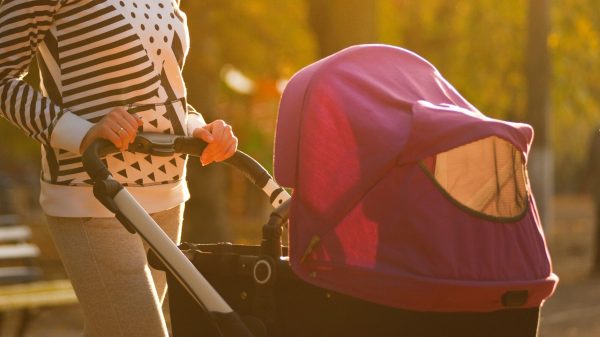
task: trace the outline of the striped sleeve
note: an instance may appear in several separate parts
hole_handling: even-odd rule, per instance
[[[49,145],[54,126],[63,113],[62,108],[44,96],[22,80],[37,49],[38,44],[43,40],[52,23],[54,15],[58,10],[63,0],[4,0],[0,5],[0,114],[21,129],[30,137]]]

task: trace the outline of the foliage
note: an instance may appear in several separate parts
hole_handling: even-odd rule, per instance
[[[198,87],[190,84],[190,79],[200,73],[207,72],[206,59],[210,60],[208,67],[214,72],[212,80],[217,80],[215,92],[215,103],[205,112],[210,118],[224,118],[232,123],[240,140],[241,148],[258,157],[266,166],[270,166],[272,155],[272,145],[279,94],[277,86],[279,80],[288,78],[301,67],[314,60],[314,43],[306,27],[306,10],[304,2],[300,0],[279,1],[275,0],[250,1],[236,0],[210,0],[201,2],[191,1],[183,2],[182,7],[188,15],[191,38],[191,48],[190,57],[187,62],[185,75],[190,89],[194,91]],[[254,81],[254,91],[250,96],[237,94],[229,88],[218,78],[224,67],[232,65]]]
[[[484,113],[492,117],[525,122],[527,114],[526,107],[525,57],[527,32],[527,1],[523,0],[500,2],[491,0],[452,2],[441,0],[424,0],[417,2],[406,0],[380,0],[381,11],[380,30],[383,41],[411,49],[429,59],[441,72],[463,95]],[[560,192],[576,191],[580,189],[582,182],[581,178],[585,165],[588,138],[600,123],[600,73],[597,68],[600,43],[600,8],[595,0],[557,0],[551,2],[551,32],[548,42],[552,58],[551,113],[552,144],[554,149],[556,189]]]
[[[419,53],[432,62],[451,83],[470,101],[484,113],[493,117],[517,121],[527,121],[526,100],[525,57],[527,38],[528,0],[521,0],[501,2],[489,0],[452,2],[443,0],[377,0],[377,41],[404,47]],[[574,191],[580,188],[589,137],[600,119],[600,74],[597,70],[600,41],[600,10],[595,0],[552,0],[551,32],[548,42],[552,58],[552,75],[551,126],[555,160],[556,186],[559,191]],[[317,58],[315,35],[311,35],[309,3],[319,3],[308,0],[279,2],[272,0],[247,2],[231,0],[212,0],[216,42],[221,46],[220,64],[232,64],[256,80],[266,83],[291,74]],[[276,99],[271,98],[270,103],[255,105],[257,97],[241,97],[221,86],[219,112],[227,116],[229,110],[238,111],[232,116],[244,141],[241,145],[258,152],[270,150],[275,117]],[[330,3],[326,10],[339,11],[344,1]],[[344,31],[352,35],[351,19]],[[367,11],[356,15],[374,15]],[[270,154],[264,156],[257,154],[265,161]],[[362,26],[353,29],[368,29]],[[194,2],[193,7],[202,6]]]
[[[581,187],[587,155],[589,140],[593,133],[599,132],[600,120],[600,72],[599,66],[600,44],[600,8],[597,2],[592,0],[555,0],[552,14],[553,27],[549,42],[553,58],[554,73],[552,90],[553,128],[553,143],[555,152],[557,173],[556,178],[558,187],[564,190],[573,190]]]
[[[319,54],[318,31],[311,8],[344,14],[319,13],[322,18],[335,18],[344,28],[335,30],[338,37],[372,29],[365,24],[376,24],[376,38],[372,41],[392,44],[408,48],[430,60],[461,93],[484,113],[489,116],[523,122],[527,116],[526,105],[525,61],[528,0],[502,1],[486,0],[472,1],[422,0],[375,0],[377,11],[347,11],[353,2],[331,0],[326,7],[317,0],[206,0],[202,1],[182,1],[182,8],[187,13],[191,40],[191,51],[185,71],[191,102],[210,119],[225,118],[233,124],[240,139],[241,148],[257,158],[269,168],[271,163],[273,139],[279,95],[278,84],[304,66],[316,60]],[[595,0],[552,0],[551,32],[548,42],[552,57],[552,126],[557,188],[561,191],[573,191],[580,187],[586,157],[587,143],[593,129],[600,125],[600,72],[597,67],[600,50],[600,8]],[[7,122],[0,122],[0,133],[7,140],[0,154],[3,158],[37,156],[39,146],[21,135],[19,131]],[[254,91],[240,95],[223,81],[222,71],[232,66],[253,81]],[[235,199],[243,201],[244,188]],[[352,22],[366,22],[361,27]]]
[[[494,117],[512,119],[524,119],[524,111],[525,99],[523,65],[525,42],[525,1],[500,2],[487,0],[475,2],[452,2],[436,0],[428,0],[423,2],[397,1],[398,12],[406,16],[402,21],[409,24],[402,29],[402,34],[396,42],[422,55],[433,63],[448,80],[470,101],[484,113]]]

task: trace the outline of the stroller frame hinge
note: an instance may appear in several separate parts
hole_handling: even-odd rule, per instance
[[[126,230],[132,234],[135,234],[136,232],[133,225],[129,219],[120,211],[117,205],[114,200],[114,198],[124,187],[118,182],[108,177],[107,179],[96,181],[93,186],[93,193],[97,200],[101,202],[108,210],[115,214],[115,217],[119,220]]]
[[[110,178],[94,182],[93,189],[93,193],[97,200],[101,202],[108,210],[115,214],[119,212],[118,207],[113,198],[123,189],[123,186],[118,182]]]

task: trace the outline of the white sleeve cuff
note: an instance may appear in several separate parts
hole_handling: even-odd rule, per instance
[[[201,114],[191,113],[187,115],[186,120],[187,134],[188,136],[192,136],[195,129],[204,127],[207,124]]]
[[[80,154],[80,146],[84,138],[90,129],[94,124],[66,110],[56,123],[50,141],[50,145],[54,148],[59,148],[73,153]]]

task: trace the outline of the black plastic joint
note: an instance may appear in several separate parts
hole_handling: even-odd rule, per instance
[[[282,227],[276,222],[272,224],[270,220],[269,223],[265,224],[262,229],[262,237],[260,251],[261,254],[273,257],[278,259],[282,254],[282,243],[281,239],[282,233]],[[270,218],[273,219],[273,214]]]
[[[116,181],[112,180],[103,180],[95,183],[93,187],[93,193],[97,200],[98,200],[110,211],[115,214],[119,212],[119,210],[115,202],[114,203],[114,198],[118,192],[119,192],[124,188],[121,184]]]

